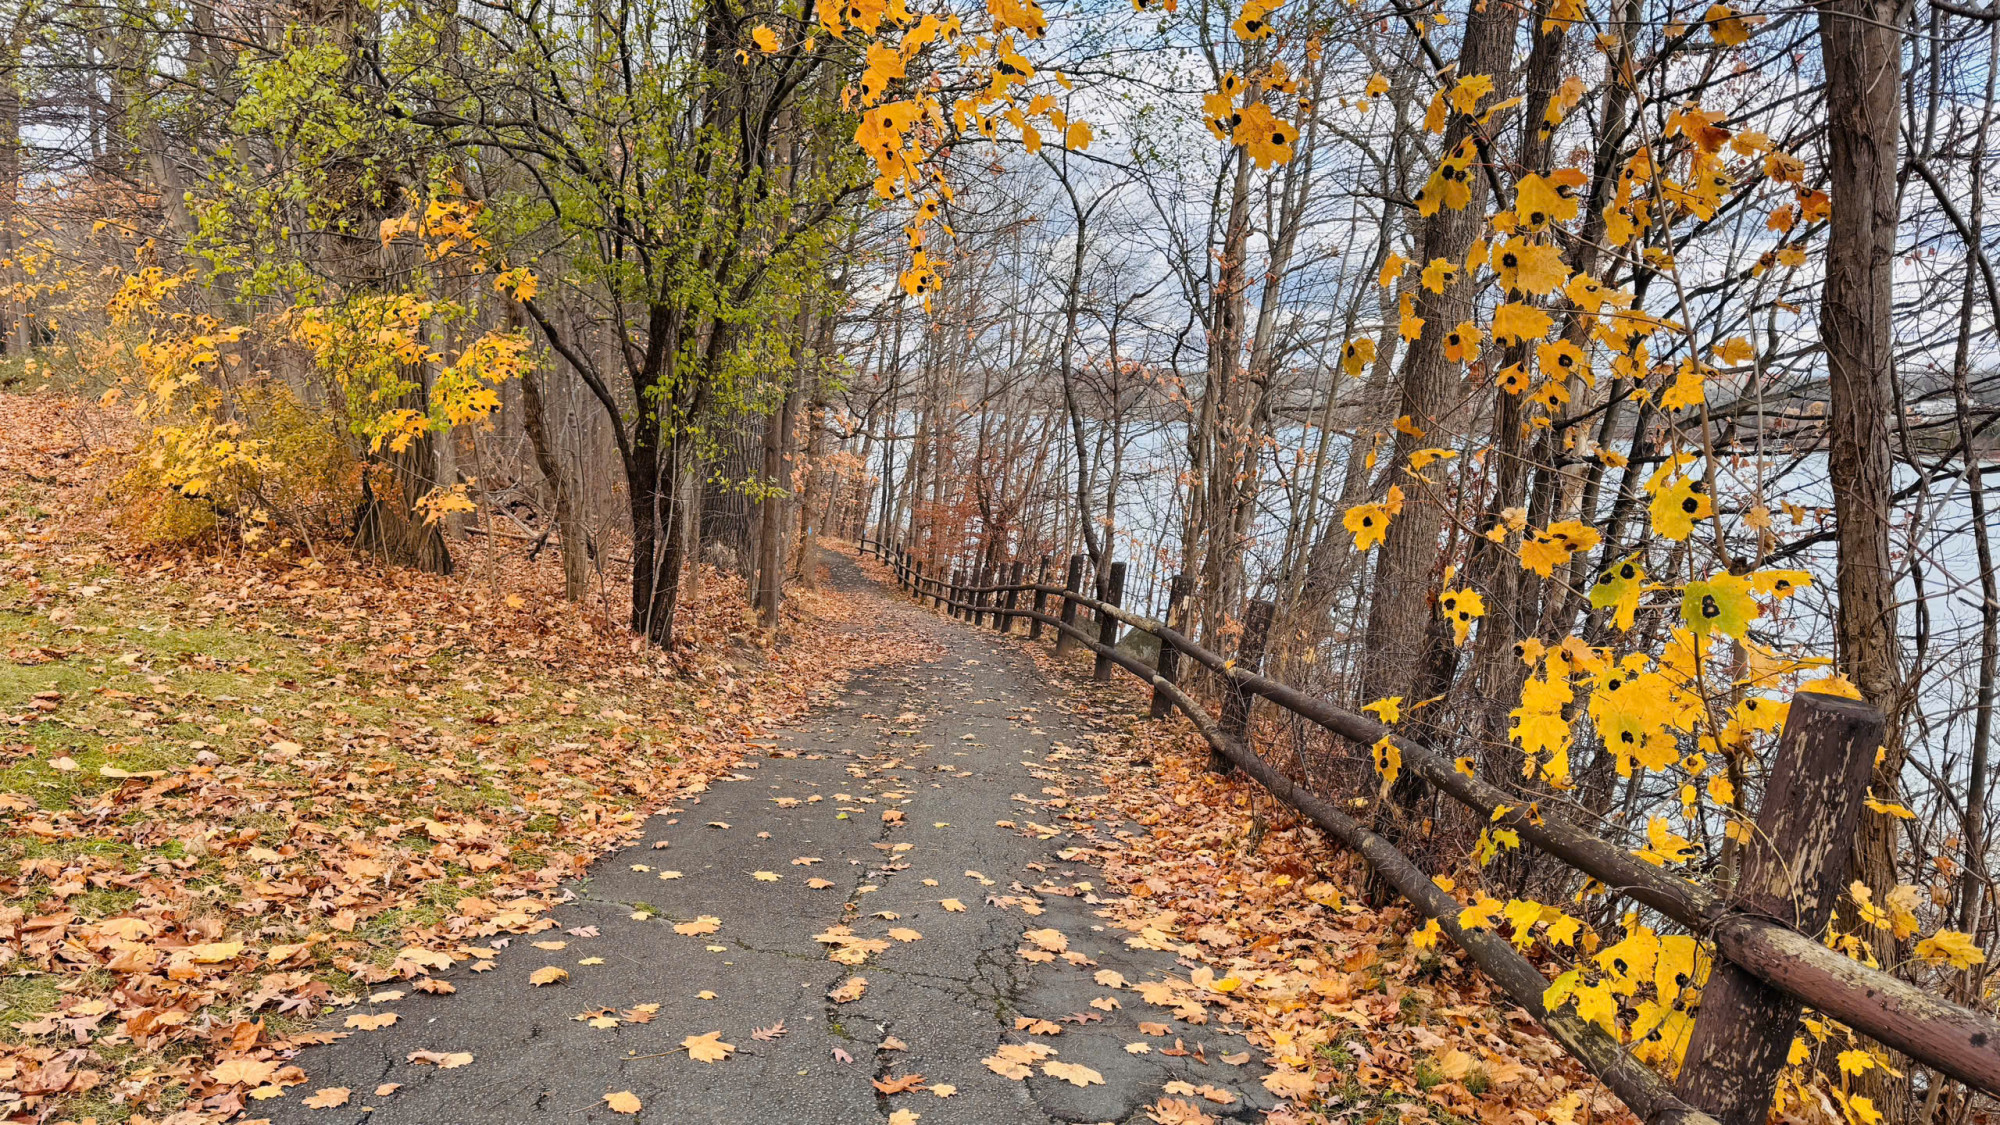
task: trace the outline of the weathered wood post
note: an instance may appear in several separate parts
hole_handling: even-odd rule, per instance
[[[1168,604],[1165,620],[1169,629],[1179,631],[1185,623],[1180,620],[1190,584],[1186,575],[1178,574],[1170,579]],[[1180,651],[1162,639],[1156,664],[1156,675],[1166,683],[1176,685]],[[1173,709],[1173,704],[1166,693],[1156,684],[1149,713],[1150,719],[1157,720],[1167,717]]]
[[[1260,599],[1251,602],[1246,616],[1235,665],[1236,670],[1253,675],[1260,671],[1274,608],[1274,602]],[[1247,743],[1254,697],[1231,679],[1225,686],[1223,694],[1223,709],[1219,724],[1224,733],[1237,740]],[[1226,774],[1234,770],[1234,764],[1218,752],[1211,750],[1209,767],[1215,772]]]
[[[1066,626],[1075,627],[1078,605],[1071,596],[1080,589],[1084,564],[1084,555],[1075,553],[1070,558],[1064,590],[1063,603],[1059,616],[1061,623]],[[1073,651],[1077,643],[1067,631],[1059,630],[1056,642],[1056,655],[1061,658]]]
[[[985,621],[985,609],[989,596],[985,588],[990,585],[992,578],[989,565],[983,562],[978,568],[971,599],[973,607],[971,614],[971,623],[976,627],[983,625]]]
[[[1018,607],[1019,591],[1025,565],[1023,561],[1017,560],[1012,563],[1007,581],[1011,588],[1007,590],[1005,596],[1004,611],[998,615],[996,630],[1004,634],[1012,634],[1015,617],[1015,612]]]
[[[1047,584],[1051,559],[1050,555],[1044,554],[1040,560],[1035,581],[1038,586]],[[1038,614],[1046,612],[1046,593],[1038,589],[1035,593],[1032,605],[1033,610]],[[1030,640],[1039,640],[1043,632],[1043,622],[1038,617],[1031,620],[1028,635]]]
[[[1108,574],[1108,588],[1103,600],[1109,607],[1121,607],[1127,569],[1127,564],[1123,562],[1112,562]],[[1117,618],[1109,613],[1100,613],[1098,643],[1108,649],[1115,645],[1119,637],[1119,623]],[[1110,656],[1104,653],[1098,653],[1093,671],[1093,681],[1102,683],[1110,681],[1114,663]]]
[[[952,576],[948,587],[947,610],[950,617],[957,618],[963,613],[956,603],[960,600],[959,594],[963,572],[963,566],[953,567]]]
[[[1811,937],[1826,926],[1842,885],[1872,767],[1885,728],[1884,716],[1862,702],[1808,691],[1794,695],[1752,841],[1746,844],[1732,905],[1737,912],[1778,920]],[[1680,1097],[1725,1125],[1762,1125],[1800,1021],[1801,1002],[1770,986],[1740,965],[1718,959],[1704,988],[1676,1087]]]

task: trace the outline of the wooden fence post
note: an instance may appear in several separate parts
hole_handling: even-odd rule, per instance
[[[977,571],[974,591],[971,597],[973,608],[971,614],[971,622],[976,628],[985,623],[985,607],[989,596],[983,588],[991,584],[991,575],[989,566],[982,562]]]
[[[1019,589],[1009,589],[1005,595],[1004,611],[1000,614],[996,623],[996,630],[1004,634],[1012,634],[1015,617],[1015,611],[1018,607]],[[1012,563],[1007,581],[1010,586],[1018,587],[1021,583],[1024,569],[1024,561],[1017,560]]]
[[[1274,602],[1259,599],[1251,602],[1246,616],[1235,665],[1237,670],[1252,674],[1260,671],[1274,608]],[[1224,688],[1222,713],[1219,724],[1224,733],[1237,740],[1247,742],[1254,699],[1250,694],[1239,689],[1232,679]],[[1234,769],[1234,764],[1212,749],[1210,757],[1210,769],[1225,775]]]
[[[1069,596],[1080,589],[1084,564],[1084,555],[1075,553],[1070,559],[1064,590],[1063,604],[1059,616],[1062,625],[1074,627],[1076,620],[1078,604]],[[1064,657],[1075,648],[1076,642],[1067,631],[1059,630],[1056,642],[1056,657]]]
[[[1045,553],[1040,560],[1035,581],[1038,586],[1047,584],[1051,557]],[[1039,640],[1043,632],[1043,623],[1039,617],[1030,620],[1028,636],[1030,640]],[[1040,590],[1036,590],[1032,604],[1033,609],[1037,614],[1046,613],[1046,594]]]
[[[948,593],[946,611],[951,618],[958,618],[962,614],[956,603],[959,599],[959,592],[963,570],[963,566],[955,566],[951,572],[951,576],[947,589]]]
[[[1824,929],[1841,889],[1865,793],[1885,724],[1883,716],[1862,702],[1808,691],[1794,695],[1752,841],[1746,845],[1733,903],[1737,911],[1775,919],[1809,936]],[[1800,1020],[1801,1004],[1734,963],[1718,960],[1705,987],[1676,1087],[1680,1097],[1725,1125],[1762,1125]]]
[[[1172,576],[1169,586],[1169,600],[1165,618],[1168,628],[1179,631],[1184,623],[1180,621],[1190,583],[1186,575],[1179,574]],[[1162,639],[1156,663],[1156,675],[1167,684],[1176,685],[1180,654],[1178,649]],[[1168,694],[1156,684],[1148,717],[1154,720],[1163,719],[1171,713],[1173,706]]]
[[[1121,607],[1127,569],[1127,564],[1123,562],[1112,562],[1108,574],[1108,589],[1103,601],[1111,607]],[[1117,618],[1109,613],[1101,613],[1099,624],[1099,644],[1107,648],[1114,646],[1119,639],[1119,623]],[[1110,681],[1114,663],[1108,655],[1098,653],[1093,671],[1093,681],[1102,683]]]

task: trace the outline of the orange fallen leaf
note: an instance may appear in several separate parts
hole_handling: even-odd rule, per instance
[[[642,1108],[641,1100],[628,1090],[605,1094],[603,1100],[613,1113],[629,1115],[638,1114]]]
[[[720,1041],[721,1031],[716,1031],[697,1036],[692,1035],[684,1038],[681,1045],[693,1059],[707,1063],[719,1062],[728,1057],[735,1049],[733,1045]]]
[[[329,1109],[345,1105],[349,1100],[352,1091],[346,1087],[321,1088],[315,1094],[304,1099],[304,1103],[309,1109]]]

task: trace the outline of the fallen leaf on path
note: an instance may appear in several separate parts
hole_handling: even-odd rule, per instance
[[[1060,931],[1050,928],[1045,928],[1024,932],[1023,937],[1037,946],[1052,953],[1059,953],[1068,949],[1068,937]]]
[[[1125,987],[1125,978],[1118,971],[1107,969],[1101,969],[1093,975],[1094,981],[1101,986],[1114,989]]]
[[[313,1095],[304,1099],[304,1103],[309,1109],[329,1109],[345,1105],[349,1100],[352,1091],[346,1087],[321,1088]]]
[[[899,1109],[892,1112],[889,1116],[887,1125],[916,1125],[921,1115],[916,1112],[905,1109]]]
[[[1127,1053],[1135,1055],[1142,1055],[1150,1053],[1151,1049],[1149,1044],[1142,1041],[1125,1044],[1124,1048]]]
[[[758,881],[767,882],[777,882],[783,877],[774,872],[766,870],[760,870],[753,873],[753,878]]]
[[[378,1014],[353,1014],[346,1017],[344,1026],[351,1029],[375,1030],[392,1025],[398,1020],[399,1015],[396,1011]]]
[[[1061,1034],[1062,1029],[1055,1023],[1042,1019],[1030,1017],[1017,1017],[1015,1023],[1015,1031],[1026,1031],[1030,1034],[1053,1036]]]
[[[392,1095],[402,1088],[402,1084],[393,1082],[379,1084],[374,1090],[374,1095],[380,1097],[386,1097]]]
[[[965,912],[967,907],[959,900],[955,898],[948,898],[940,901],[940,905],[948,912]]]
[[[879,1092],[885,1095],[899,1094],[922,1088],[923,1074],[908,1074],[898,1077],[892,1076],[886,1080],[874,1080],[872,1083]]]
[[[864,995],[868,983],[865,977],[853,976],[832,990],[826,995],[836,1003],[848,1003],[859,999]]]
[[[760,1041],[773,1041],[785,1035],[787,1030],[782,1019],[768,1027],[753,1029],[751,1034],[753,1039]]]
[[[613,1113],[629,1115],[638,1114],[642,1108],[641,1100],[628,1090],[605,1094],[603,1100]]]
[[[943,1098],[949,1097],[957,1092],[957,1088],[954,1084],[944,1083],[937,1083],[929,1086],[929,1091],[938,1097]]]
[[[1214,1125],[1216,1119],[1202,1111],[1196,1105],[1182,1100],[1162,1098],[1156,1105],[1144,1107],[1148,1118],[1157,1125]]]
[[[468,1065],[475,1060],[472,1052],[441,1052],[425,1050],[410,1052],[406,1057],[406,1061],[413,1064],[433,1064],[444,1070],[455,1069]]]
[[[675,924],[673,928],[676,933],[688,936],[696,936],[709,934],[717,932],[720,927],[720,919],[714,916],[703,915],[690,922]]]
[[[697,1036],[687,1036],[680,1045],[685,1048],[691,1058],[707,1063],[719,1062],[728,1057],[734,1049],[734,1045],[719,1041],[722,1032],[716,1031]]]
[[[822,878],[816,878],[808,879],[807,886],[812,889],[826,889],[835,885],[832,881]]]
[[[556,983],[567,979],[569,975],[566,969],[556,966],[546,966],[534,971],[529,977],[531,984],[538,987]]]
[[[1104,1085],[1104,1079],[1098,1071],[1079,1064],[1059,1062],[1045,1062],[1042,1067],[1043,1072],[1047,1075],[1065,1080],[1076,1086]]]
[[[568,942],[559,940],[552,940],[550,941],[539,941],[532,943],[535,948],[547,951],[556,951],[566,949]]]
[[[921,939],[923,935],[919,932],[912,929],[899,927],[888,930],[888,936],[900,942],[913,942]]]

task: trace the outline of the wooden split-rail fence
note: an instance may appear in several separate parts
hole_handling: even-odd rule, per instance
[[[1368,717],[1260,675],[1271,604],[1252,602],[1234,660],[1217,655],[1176,631],[1189,585],[1174,578],[1165,624],[1123,609],[1125,563],[1108,566],[1101,599],[1083,592],[1084,556],[1069,558],[1065,583],[1053,586],[1046,555],[1029,582],[1023,561],[939,575],[902,547],[862,538],[858,550],[881,559],[917,601],[1007,634],[1024,621],[1031,641],[1053,629],[1059,653],[1083,648],[1095,654],[1094,679],[1107,682],[1117,666],[1152,686],[1152,718],[1181,711],[1206,738],[1216,770],[1239,769],[1327,833],[1359,853],[1385,882],[1431,919],[1502,989],[1648,1125],[1763,1125],[1805,1007],[1819,1011],[1934,1071],[2000,1097],[2000,1022],[1831,950],[1820,941],[1840,892],[1885,719],[1863,703],[1813,692],[1794,695],[1758,819],[1732,891],[1724,895],[1656,867],[1556,814],[1536,810]],[[1259,698],[1362,748],[1389,737],[1399,747],[1404,770],[1573,869],[1660,913],[1711,945],[1715,956],[1677,1076],[1672,1081],[1637,1060],[1600,1026],[1543,1003],[1549,981],[1498,932],[1459,926],[1460,904],[1387,839],[1263,760],[1251,744],[1251,711]],[[1180,684],[1183,659],[1205,668],[1221,687],[1221,714],[1213,715]],[[1151,664],[1118,645],[1123,628],[1147,632],[1159,641],[1158,659]]]

